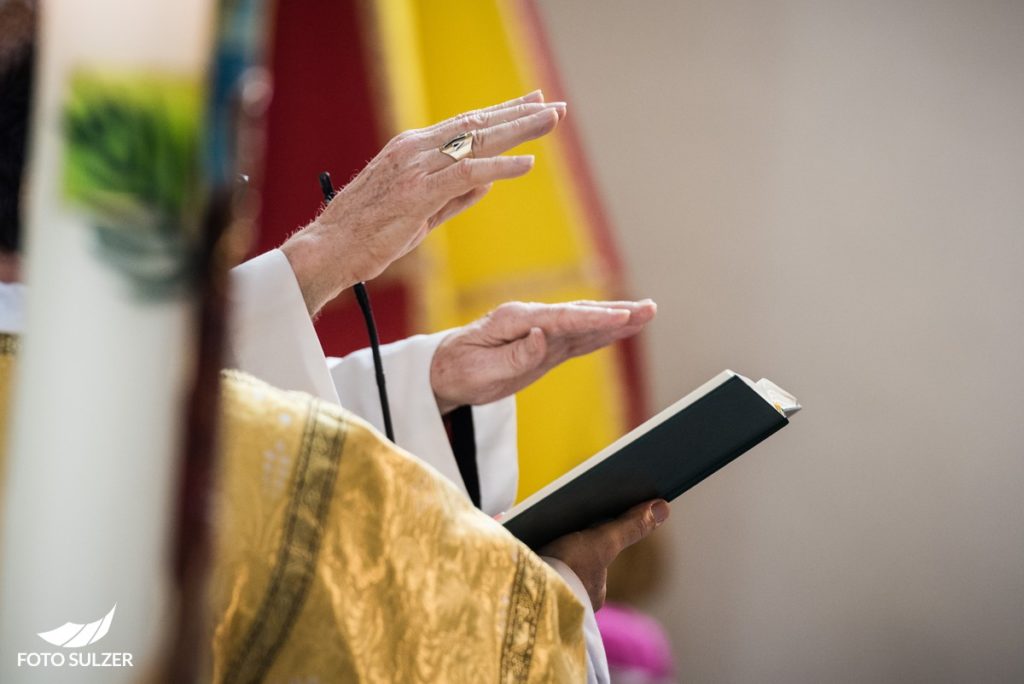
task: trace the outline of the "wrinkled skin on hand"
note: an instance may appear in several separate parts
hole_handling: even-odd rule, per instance
[[[668,504],[662,500],[655,500],[637,505],[618,518],[595,527],[566,535],[550,543],[539,551],[540,555],[559,559],[572,569],[586,589],[595,612],[604,604],[607,587],[607,572],[610,565],[623,550],[647,537],[669,517],[670,511]]]
[[[502,104],[457,116],[430,127],[403,132],[391,140],[348,185],[341,190],[314,221],[296,233],[281,247],[292,266],[310,313],[315,314],[322,306],[355,283],[375,278],[392,263],[416,247],[432,229],[481,200],[495,181],[518,177],[533,169],[533,156],[499,156],[504,152],[524,142],[550,133],[565,114],[565,103],[544,103],[539,91]],[[456,162],[438,149],[448,140],[467,131],[475,132],[472,156]]]
[[[507,397],[526,387],[557,365],[573,357],[583,355],[639,332],[656,315],[656,305],[650,299],[637,302],[625,301],[596,302],[582,301],[560,304],[546,304],[513,302],[502,305],[483,318],[456,330],[443,340],[436,351],[431,364],[431,384],[441,412],[446,413],[461,405],[480,405]]]

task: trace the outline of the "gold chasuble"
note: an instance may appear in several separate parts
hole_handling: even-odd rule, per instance
[[[303,394],[282,391],[242,374],[228,371],[223,377],[223,425],[213,555],[209,589],[212,630],[213,682],[577,682],[586,678],[582,606],[555,572],[490,518],[477,510],[445,478],[393,445],[357,416]],[[0,334],[0,407],[5,408],[16,363],[17,337]],[[0,439],[5,438],[7,410],[0,412]],[[4,462],[0,447],[0,484]]]
[[[582,633],[583,607],[558,575],[494,521],[471,506],[465,496],[439,474],[389,442],[365,422],[342,409],[302,394],[283,392],[242,374],[227,372],[224,377],[224,422],[211,583],[214,681],[222,682],[280,681],[363,682],[569,682],[586,680],[585,653]]]

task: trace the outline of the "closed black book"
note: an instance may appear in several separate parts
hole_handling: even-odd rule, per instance
[[[697,484],[787,424],[788,417],[801,408],[794,397],[767,380],[753,382],[731,371],[725,371],[550,484],[532,495],[498,518],[510,532],[535,550],[561,536],[616,517],[635,505],[651,499],[661,498],[670,501]]]

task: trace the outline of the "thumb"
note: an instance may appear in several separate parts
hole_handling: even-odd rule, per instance
[[[608,550],[609,556],[609,563],[625,549],[647,537],[668,518],[670,511],[668,504],[663,500],[649,501],[635,506],[619,517],[598,527],[594,531],[606,538],[609,542]]]
[[[544,359],[547,349],[546,339],[543,330],[538,327],[532,327],[526,336],[509,343],[506,348],[508,364],[515,373],[522,373],[536,368]]]

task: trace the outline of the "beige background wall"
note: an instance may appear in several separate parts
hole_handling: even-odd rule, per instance
[[[698,682],[1024,681],[1024,149],[1024,2],[910,0],[817,2],[742,0],[627,2],[622,0],[539,0],[579,125],[628,261],[637,294],[656,298],[661,313],[647,337],[656,407],[663,406],[723,368],[772,378],[798,395],[807,408],[789,428],[675,503],[672,525],[660,534],[671,539],[671,576],[645,605],[670,628],[683,680]]]

